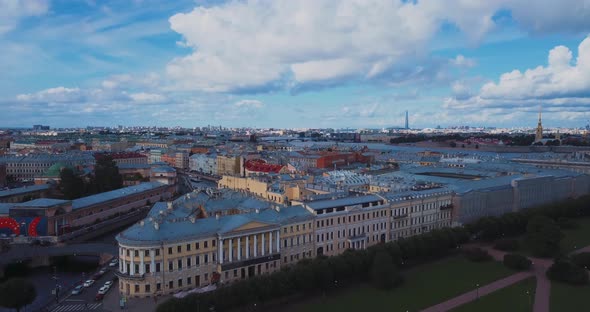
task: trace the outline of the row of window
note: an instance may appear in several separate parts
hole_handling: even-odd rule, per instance
[[[184,268],[188,269],[200,266],[201,264],[205,265],[208,264],[210,259],[214,263],[216,260],[216,254],[211,252],[211,258],[209,254],[199,255],[192,257],[182,258],[168,261],[168,268],[167,272],[172,272],[176,270],[180,271]],[[152,273],[151,269],[151,263],[144,263],[143,267],[145,274]],[[140,274],[141,270],[141,264],[135,263],[134,262],[133,267],[135,274]],[[155,273],[161,272],[161,262],[155,262]],[[125,265],[126,272],[131,275],[131,265],[128,261]],[[123,265],[121,262],[121,266]]]
[[[306,235],[297,235],[296,237],[292,237],[289,239],[284,239],[284,247],[298,246],[307,242],[311,242],[312,240],[312,234],[308,234],[308,239],[306,242]],[[290,241],[290,244],[287,243]]]
[[[184,282],[186,279],[186,285],[190,287],[193,283],[193,278],[189,276],[189,277],[178,279],[175,284],[174,281],[168,281],[168,289],[171,290],[175,288],[175,286],[179,288],[185,286]],[[151,284],[144,284],[144,292],[148,294],[152,293]],[[200,287],[201,281],[200,275],[196,275],[194,278],[195,285]],[[134,293],[140,293],[140,285],[135,284],[134,287]],[[161,283],[156,283],[156,287],[155,291],[162,291],[162,287]],[[203,276],[204,281],[209,282],[209,274],[206,272]],[[127,284],[127,292],[129,292],[129,284]],[[123,290],[123,283],[121,283],[121,290]]]
[[[294,226],[290,226],[289,231],[291,233],[293,233],[295,228],[296,233],[300,231],[300,224]],[[284,234],[288,233],[288,228],[286,227],[282,229]],[[305,223],[301,225],[302,230],[305,231],[306,229],[306,225]],[[307,224],[308,229],[310,229],[312,228],[312,224],[311,222]]]

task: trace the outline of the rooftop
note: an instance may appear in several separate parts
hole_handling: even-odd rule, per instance
[[[36,199],[22,203],[14,204],[14,207],[41,207],[46,208],[54,206],[59,205],[65,204],[71,202],[68,200],[55,199],[45,198],[38,198],[40,199]]]
[[[72,209],[76,210],[77,209],[83,208],[100,203],[117,199],[123,197],[144,192],[164,186],[164,184],[157,182],[146,182],[140,184],[119,189],[89,196],[73,200],[72,203]]]
[[[15,196],[17,195],[30,193],[31,192],[35,192],[42,191],[50,189],[51,186],[47,184],[41,184],[39,185],[27,186],[19,188],[10,189],[8,190],[0,191],[0,198]]]

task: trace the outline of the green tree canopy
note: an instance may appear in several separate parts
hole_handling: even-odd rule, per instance
[[[81,197],[85,195],[85,186],[84,181],[80,177],[76,175],[72,169],[68,168],[63,168],[60,172],[60,189],[66,199],[76,199]]]
[[[543,216],[538,215],[529,220],[527,227],[527,243],[535,256],[544,257],[554,256],[560,251],[560,242],[563,236],[563,235],[559,227],[553,219]]]
[[[18,278],[9,280],[0,285],[0,306],[11,309],[15,309],[18,311],[25,306],[33,302],[37,295],[36,291],[33,284],[29,281],[25,279]]]
[[[373,283],[377,288],[382,289],[389,289],[393,287],[398,283],[399,279],[398,271],[395,265],[391,256],[385,251],[378,251],[375,256],[371,270],[371,276]]]
[[[96,192],[99,193],[105,192],[121,188],[123,185],[123,179],[119,172],[118,168],[112,157],[108,155],[103,155],[97,159],[95,167],[95,173],[93,182]]]

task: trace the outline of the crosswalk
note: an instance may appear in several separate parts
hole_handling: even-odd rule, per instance
[[[86,305],[84,304],[74,304],[60,305],[51,311],[54,312],[67,312],[78,311],[95,310],[99,308],[103,304],[101,303],[91,303]]]

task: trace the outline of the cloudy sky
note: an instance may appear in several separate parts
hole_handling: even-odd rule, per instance
[[[119,125],[202,126],[209,125],[272,127],[366,127],[378,128],[403,125],[404,111],[409,110],[411,127],[475,125],[511,127],[535,126],[539,105],[543,106],[545,126],[578,127],[588,124],[590,111],[590,0],[497,0],[489,1],[467,0],[267,0],[234,1],[156,0],[0,0],[0,127],[46,124],[56,127],[96,125]]]

